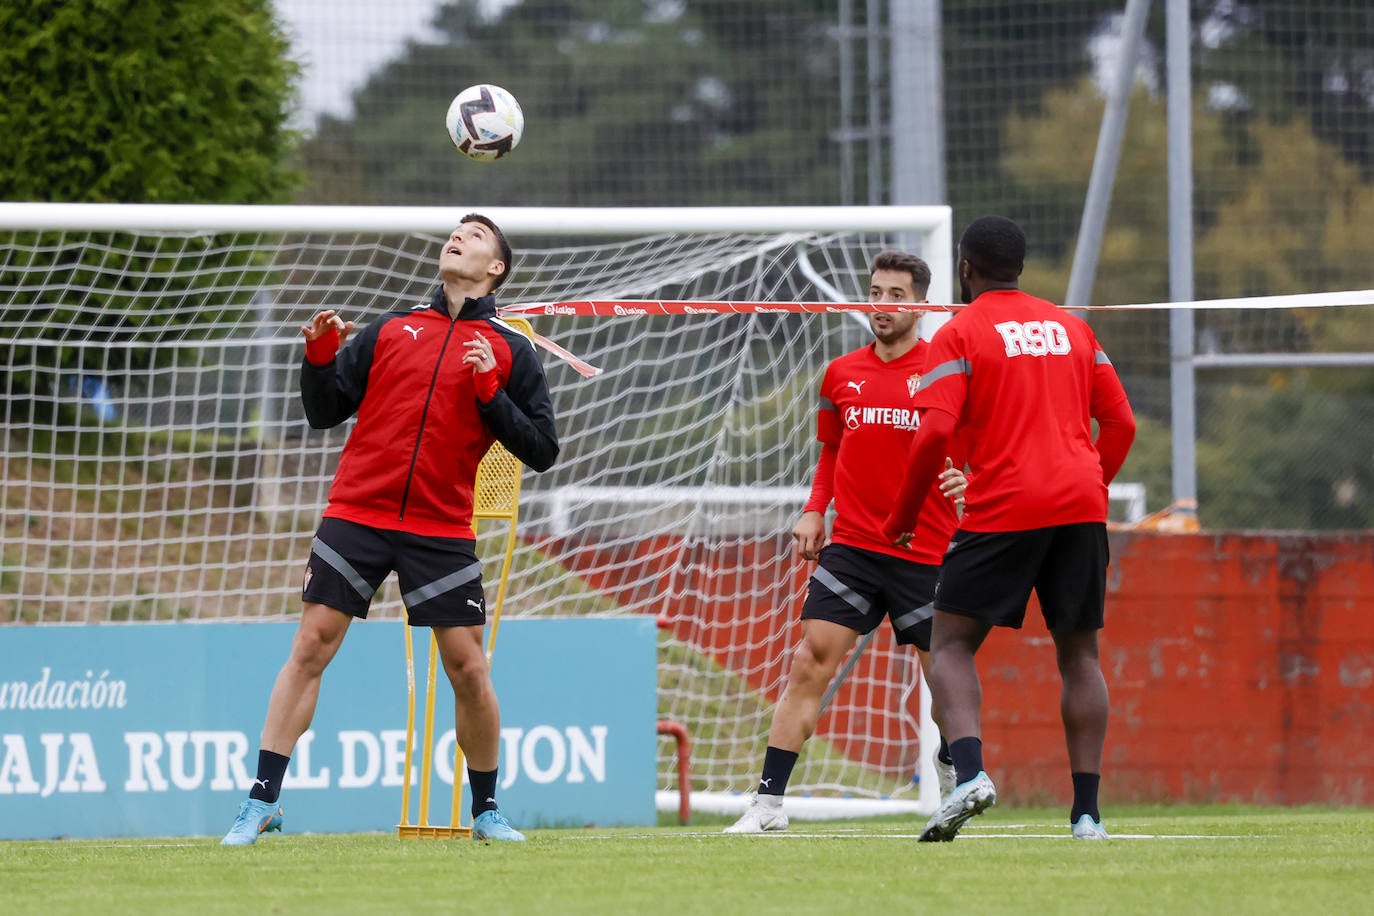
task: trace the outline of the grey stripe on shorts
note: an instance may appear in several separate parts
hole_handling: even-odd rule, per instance
[[[893,626],[897,631],[902,632],[927,620],[933,616],[934,605],[933,601],[901,615],[893,620]]]
[[[481,562],[475,562],[440,579],[418,588],[402,596],[402,600],[406,607],[414,607],[424,602],[454,589],[478,578],[481,572]]]
[[[831,573],[823,567],[818,567],[813,574],[814,578],[834,594],[862,614],[868,614],[872,608],[870,602],[841,582]]]
[[[327,545],[317,535],[312,542],[312,551],[345,578],[364,599],[370,600],[376,590],[336,551]]]

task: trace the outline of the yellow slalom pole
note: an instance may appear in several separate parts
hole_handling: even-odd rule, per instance
[[[403,778],[402,808],[398,831],[401,836],[407,836],[410,824],[411,771],[415,730],[415,684],[414,655],[412,643],[412,633],[407,621],[402,620],[402,629],[405,645],[407,697],[407,715]]]
[[[437,642],[430,630],[426,692],[424,742],[421,752],[420,806],[418,825],[426,828],[429,824],[429,798],[431,781],[435,708],[436,673],[437,661]]]

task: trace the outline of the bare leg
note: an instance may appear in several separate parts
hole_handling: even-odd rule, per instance
[[[1096,630],[1070,634],[1052,633],[1056,648],[1057,661],[1062,683],[1061,708],[1071,771],[1077,773],[1100,773],[1109,713],[1108,691],[1100,667],[1097,634]]]
[[[916,650],[922,674],[927,686],[931,691],[931,717],[943,737],[945,733],[941,724],[938,704],[936,703],[931,682],[931,652],[917,648]]]
[[[768,738],[769,746],[798,753],[807,739],[814,733],[820,714],[820,701],[842,659],[855,643],[858,635],[855,631],[830,621],[807,619],[802,621],[802,639],[794,653],[784,692],[775,709]]]
[[[950,743],[966,737],[980,737],[981,685],[974,658],[975,654],[990,630],[989,624],[936,609],[932,637],[930,683],[933,702],[941,712],[938,721],[944,736]]]
[[[290,756],[296,742],[309,727],[317,705],[322,674],[339,649],[352,618],[347,614],[320,604],[306,603],[292,645],[290,656],[279,672],[271,694],[261,737],[261,748],[284,756]]]
[[[441,657],[455,695],[457,741],[471,770],[492,771],[498,769],[500,730],[499,704],[492,684],[483,642],[484,628],[480,626],[463,627],[437,627],[433,630]]]

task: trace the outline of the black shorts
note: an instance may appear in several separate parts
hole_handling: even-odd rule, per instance
[[[801,615],[802,619],[819,619],[836,623],[863,634],[875,629],[885,617],[889,618],[898,644],[915,646],[923,651],[929,651],[933,611],[932,603],[939,567],[845,545],[830,544],[820,550],[818,567],[811,577]]]
[[[313,541],[302,590],[302,601],[324,605],[365,620],[374,594],[391,571],[396,571],[409,623],[414,626],[480,626],[485,624],[485,600],[480,567],[473,540],[423,536],[366,526],[335,518],[324,518]]]
[[[1083,523],[1006,533],[976,533],[957,530],[943,562],[934,605],[941,611],[975,619],[990,625],[1017,628],[1021,627],[1032,588],[1038,597],[1048,630],[1067,634],[1103,628],[1104,606],[1109,550],[1105,523]]]

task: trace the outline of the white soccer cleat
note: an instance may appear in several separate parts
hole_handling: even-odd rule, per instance
[[[942,801],[950,795],[957,786],[957,774],[953,763],[945,763],[939,757],[938,748],[934,756],[934,765],[936,772],[939,791],[939,796]]]
[[[776,832],[786,830],[789,824],[789,819],[782,809],[783,796],[756,795],[746,810],[734,824],[724,829],[723,834],[758,834],[766,832]]]
[[[973,779],[956,787],[952,793],[945,798],[936,814],[930,819],[919,837],[919,842],[947,842],[953,840],[963,825],[970,819],[996,803],[996,792],[994,784],[984,771],[980,771]]]
[[[1072,828],[1073,839],[1083,840],[1106,840],[1110,837],[1100,822],[1094,821],[1090,814],[1083,814]]]

